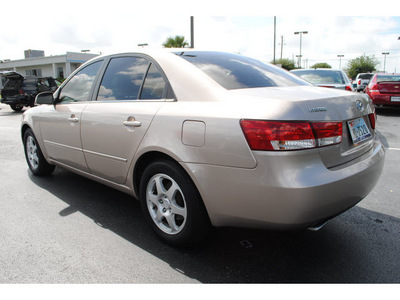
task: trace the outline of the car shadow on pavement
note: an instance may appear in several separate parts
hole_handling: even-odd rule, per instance
[[[59,212],[60,218],[67,217],[75,212],[79,212],[92,220],[99,226],[112,232],[168,264],[174,269],[188,277],[203,283],[382,283],[400,283],[400,262],[397,258],[400,252],[398,238],[400,231],[400,219],[361,208],[357,206],[331,221],[317,233],[306,230],[297,232],[283,232],[243,229],[221,228],[215,229],[208,240],[195,248],[174,248],[160,241],[144,220],[139,202],[128,195],[56,167],[55,175],[43,178],[35,177],[29,171],[29,178],[38,186],[50,192],[69,206]]]

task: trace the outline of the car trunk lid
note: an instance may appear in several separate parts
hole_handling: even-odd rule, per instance
[[[327,146],[318,148],[322,160],[327,168],[333,168],[349,162],[364,154],[372,148],[373,140],[375,136],[374,122],[375,118],[373,105],[369,99],[365,94],[347,92],[336,89],[330,89],[314,87],[292,87],[288,88],[273,88],[243,89],[235,92],[258,97],[258,101],[254,103],[254,109],[259,111],[255,115],[260,117],[258,119],[318,122],[342,122],[343,134],[341,144]]]
[[[378,82],[377,85],[378,89],[381,94],[400,94],[400,82],[394,82],[380,81],[382,82]]]

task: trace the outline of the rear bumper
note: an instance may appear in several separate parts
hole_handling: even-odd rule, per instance
[[[370,95],[370,97],[374,105],[394,106],[400,106],[400,101],[391,101],[392,97],[391,99],[392,96],[396,97],[400,97],[400,94],[395,95],[387,94],[382,94],[378,93],[380,94],[374,94]]]
[[[384,149],[376,138],[373,149],[358,158],[356,163],[351,162],[335,170],[326,168],[318,157],[317,153],[313,151],[305,151],[301,155],[289,153],[253,152],[259,164],[255,169],[246,169],[194,164],[183,164],[189,171],[202,196],[213,226],[228,226],[281,229],[287,229],[304,228],[335,216],[354,206],[370,192],[376,184],[382,171],[384,163]]]
[[[1,103],[2,103],[10,105],[21,105],[26,106],[30,105],[32,101],[31,97],[23,95],[19,95],[17,96],[10,96],[3,98],[1,98]]]

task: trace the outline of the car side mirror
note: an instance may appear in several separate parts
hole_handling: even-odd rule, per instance
[[[54,99],[53,92],[43,92],[37,95],[35,100],[36,104],[54,104],[55,100]]]

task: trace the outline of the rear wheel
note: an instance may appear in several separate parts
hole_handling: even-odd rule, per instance
[[[24,135],[24,140],[23,138],[24,145],[25,155],[28,165],[30,169],[34,175],[42,176],[51,174],[55,170],[55,166],[49,164],[45,159],[38,143],[31,129],[27,129]]]
[[[10,104],[10,106],[14,111],[18,112],[22,110],[23,109],[23,105],[19,104]]]
[[[168,243],[175,246],[190,246],[203,240],[211,228],[210,222],[201,198],[196,188],[191,180],[185,172],[177,164],[167,161],[157,161],[149,165],[145,170],[142,177],[140,185],[140,198],[145,217],[159,236]]]

